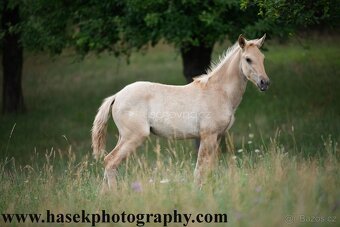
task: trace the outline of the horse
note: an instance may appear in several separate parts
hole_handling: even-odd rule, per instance
[[[168,138],[180,139],[199,138],[200,143],[196,165],[194,172],[194,182],[201,187],[203,180],[217,152],[219,139],[231,128],[235,119],[234,114],[242,99],[248,80],[255,84],[262,91],[267,91],[270,82],[264,67],[264,55],[259,51],[265,40],[266,34],[260,39],[248,40],[241,34],[236,43],[229,48],[216,64],[212,64],[205,74],[195,78],[190,84],[180,86],[168,85],[157,83],[141,81],[129,84],[117,93],[105,99],[99,109],[94,121],[92,129],[92,143],[93,153],[96,159],[104,156],[106,139],[107,123],[111,112],[119,133],[118,141],[114,149],[104,157],[104,183],[108,189],[114,190],[117,186],[116,178],[118,165],[133,152],[146,140],[150,133]]]

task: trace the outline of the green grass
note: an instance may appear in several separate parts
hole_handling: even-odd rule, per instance
[[[112,212],[167,212],[176,209],[184,213],[227,213],[230,224],[234,226],[280,226],[284,224],[286,215],[300,215],[324,217],[339,216],[339,156],[340,106],[338,101],[340,97],[340,79],[339,70],[340,49],[338,36],[323,40],[308,40],[305,48],[293,42],[283,45],[269,42],[266,54],[266,71],[272,83],[268,92],[260,93],[250,82],[236,115],[236,121],[229,134],[228,153],[221,154],[219,163],[202,190],[198,190],[192,182],[196,154],[191,141],[170,141],[153,137],[134,155],[120,167],[119,184],[117,192],[107,196],[98,195],[102,178],[102,163],[95,163],[91,156],[90,131],[94,117],[102,99],[118,91],[126,85],[137,80],[145,80],[171,84],[184,84],[179,54],[170,47],[161,45],[145,54],[134,54],[129,64],[110,55],[90,56],[79,63],[70,52],[52,59],[42,54],[27,54],[25,58],[23,89],[28,112],[22,115],[0,115],[0,212],[21,213],[44,212],[47,208],[57,212],[79,212],[82,208],[92,213],[102,209]],[[117,136],[115,125],[110,120],[108,149],[114,148]],[[136,192],[132,186],[136,182],[142,186],[142,192]],[[217,45],[215,55],[227,47]],[[312,224],[296,222],[291,226],[296,226]],[[159,183],[163,179],[170,179],[168,184]],[[318,223],[324,225],[335,223]]]
[[[243,151],[235,156],[223,156],[219,162],[215,170],[209,177],[202,190],[197,189],[193,182],[192,171],[195,160],[188,149],[181,147],[174,149],[172,145],[167,149],[160,149],[159,143],[154,144],[150,141],[144,146],[148,151],[138,156],[134,154],[124,166],[120,167],[119,185],[117,190],[113,193],[103,195],[99,194],[102,176],[102,169],[100,163],[96,163],[88,156],[80,156],[70,148],[67,156],[53,150],[44,157],[34,156],[27,166],[17,167],[12,159],[0,164],[0,179],[2,183],[0,190],[0,210],[4,213],[45,213],[45,210],[50,210],[54,213],[79,213],[84,210],[89,213],[97,213],[104,209],[108,213],[172,213],[174,209],[181,213],[190,213],[194,215],[200,213],[227,213],[229,226],[283,226],[286,222],[286,216],[297,218],[293,226],[304,224],[308,226],[312,223],[299,223],[300,214],[306,217],[318,217],[336,219],[335,223],[318,223],[318,226],[336,226],[337,218],[340,213],[338,206],[340,193],[338,189],[340,185],[339,172],[339,158],[334,141],[327,140],[323,149],[325,155],[319,159],[305,159],[300,156],[292,156],[286,153],[284,145],[278,145],[275,137],[272,142],[268,144],[268,148],[258,153],[251,151]],[[43,164],[36,164],[41,158],[45,160]],[[145,226],[163,226],[159,224],[148,224]],[[117,226],[136,226],[131,224]],[[166,178],[169,182],[163,183]],[[175,226],[184,226],[180,224]]]

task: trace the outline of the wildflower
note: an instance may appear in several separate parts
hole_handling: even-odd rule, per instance
[[[254,134],[251,133],[247,136],[249,136],[249,138],[254,138]]]
[[[250,140],[249,139],[248,144],[252,144],[252,141]]]
[[[240,149],[236,152],[241,153],[243,152],[243,149]]]
[[[243,215],[243,214],[237,211],[236,211],[234,215],[235,220],[239,220],[242,219]]]
[[[259,153],[261,151],[259,149],[255,149],[255,153]]]
[[[237,156],[232,156],[232,159],[235,160],[237,159]]]
[[[170,180],[168,179],[163,179],[159,182],[162,184],[165,184],[170,182]]]
[[[131,186],[132,189],[136,192],[141,192],[142,190],[142,186],[140,182],[136,181],[137,182],[133,182]]]
[[[262,187],[261,186],[257,186],[255,189],[256,192],[258,193],[262,191]]]

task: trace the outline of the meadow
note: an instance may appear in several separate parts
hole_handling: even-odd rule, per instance
[[[294,39],[287,43],[268,42],[265,63],[267,73],[271,80],[270,90],[263,93],[249,83],[241,104],[236,113],[236,120],[225,141],[218,163],[200,191],[193,183],[193,171],[197,154],[192,141],[175,141],[151,136],[139,150],[120,166],[118,179],[119,185],[115,193],[100,195],[103,170],[102,162],[96,162],[91,156],[90,131],[94,117],[102,99],[117,92],[126,85],[138,80],[144,80],[172,84],[184,84],[180,54],[173,48],[163,44],[149,49],[146,53],[134,53],[127,64],[126,59],[105,54],[88,56],[80,62],[71,51],[66,51],[60,56],[51,57],[45,54],[26,53],[24,69],[23,86],[27,113],[19,115],[0,115],[0,213],[44,213],[46,209],[58,213],[79,213],[82,209],[94,214],[102,210],[113,213],[170,213],[175,209],[182,213],[227,213],[229,222],[219,226],[307,226],[316,225],[320,226],[339,225],[340,204],[339,149],[338,142],[340,138],[340,72],[340,55],[339,36],[321,38],[316,37],[298,42]],[[107,150],[113,149],[117,139],[117,131],[111,119],[109,124]],[[216,46],[214,56],[218,55],[231,44],[222,43]],[[208,226],[203,224],[189,222],[189,226]],[[136,224],[122,223],[115,226],[136,226]],[[145,226],[164,226],[161,222]],[[183,226],[182,222],[168,226]],[[11,226],[22,226],[14,222]],[[0,216],[0,226],[4,222]]]

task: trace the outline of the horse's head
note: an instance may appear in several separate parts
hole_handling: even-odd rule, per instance
[[[259,39],[253,40],[246,40],[241,34],[238,39],[238,43],[242,50],[241,56],[240,65],[242,72],[247,79],[251,81],[262,91],[267,90],[269,85],[269,79],[265,71],[264,64],[264,55],[260,52],[259,48],[263,45],[266,35]]]

